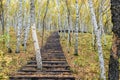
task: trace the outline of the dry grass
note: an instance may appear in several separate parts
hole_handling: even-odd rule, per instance
[[[68,62],[71,67],[71,69],[74,73],[74,74],[77,78],[79,80],[79,79],[84,80],[98,80],[99,78],[100,71],[99,70],[99,63],[97,51],[94,50],[92,46],[92,35],[88,33],[79,34],[79,47],[78,45],[79,50],[79,54],[78,56],[74,56],[74,35],[72,35],[72,44],[70,48],[70,53],[67,52],[67,48],[69,47],[66,47],[67,43],[67,36],[66,34],[66,38],[62,37],[61,38],[61,42],[63,49],[64,52]],[[18,54],[15,53],[16,45],[16,38],[15,33],[13,29],[11,29],[10,32],[11,39],[10,44],[13,51],[13,53],[7,53],[7,50],[5,46],[1,46],[0,49],[0,64],[3,64],[1,65],[0,66],[0,80],[7,80],[10,73],[11,74],[12,74],[18,70],[21,66],[25,65],[28,60],[35,55],[34,47],[33,44],[32,40],[31,31],[30,34],[27,45],[28,46],[27,51],[24,51],[22,44],[20,47],[20,51],[22,51]],[[110,35],[108,35],[106,36],[107,42],[107,46],[104,46],[103,44],[104,57],[106,70],[106,74],[107,74],[108,66],[109,56],[112,39]],[[50,33],[46,31],[44,39],[44,45],[47,38],[50,34]],[[41,46],[41,37],[39,32],[37,32],[38,36],[39,43]],[[0,44],[3,45],[1,42]]]
[[[79,34],[79,43],[78,41],[79,45],[78,47],[79,51],[78,50],[79,55],[77,56],[72,55],[74,54],[74,43],[75,43],[74,39],[75,39],[73,34],[72,36],[72,46],[70,48],[70,53],[68,53],[67,48],[67,36],[66,38],[62,37],[61,38],[61,42],[63,49],[64,52],[66,56],[68,62],[71,67],[71,69],[74,73],[74,74],[77,78],[79,80],[98,80],[99,78],[100,71],[99,70],[99,60],[97,50],[96,52],[92,46],[92,35],[88,33],[82,33],[84,34]],[[108,35],[106,36],[107,42],[105,47],[103,44],[103,51],[105,63],[106,73],[106,76],[108,71],[108,66],[109,56],[112,39],[110,35]],[[103,43],[104,43],[103,39],[102,42]]]
[[[32,35],[30,31],[30,33],[27,45],[27,51],[24,51],[24,47],[23,47],[21,42],[20,49],[20,53],[16,54],[15,52],[16,46],[16,36],[15,32],[13,28],[11,28],[10,31],[10,45],[12,49],[13,52],[11,53],[7,53],[7,49],[1,41],[0,44],[3,46],[0,46],[0,80],[7,80],[9,75],[12,74],[13,74],[22,66],[26,64],[29,59],[30,61],[30,58],[35,56],[34,45],[33,41],[32,40]],[[50,34],[51,33],[46,31],[44,39],[44,44],[47,38]],[[41,40],[42,40],[39,32],[37,31],[39,43],[40,47],[41,45]]]

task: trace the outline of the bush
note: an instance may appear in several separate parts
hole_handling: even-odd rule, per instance
[[[8,78],[7,73],[8,75],[9,69],[7,67],[11,64],[9,63],[13,60],[9,57],[4,55],[3,51],[0,50],[0,80],[7,80]]]

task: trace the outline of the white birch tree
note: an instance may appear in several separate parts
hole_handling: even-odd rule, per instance
[[[22,0],[19,0],[19,7],[18,16],[18,20],[17,33],[17,42],[16,49],[16,53],[20,53],[20,43],[21,35],[22,23]]]
[[[72,22],[71,19],[70,14],[70,10],[68,4],[68,0],[66,0],[67,12],[67,23],[68,23],[67,27],[68,33],[68,42],[67,40],[68,53],[70,52],[71,39],[70,33],[71,23]]]
[[[27,44],[26,46],[28,38],[29,37],[30,25],[30,13],[29,15],[30,10],[29,9],[27,13],[27,8],[25,6],[24,19],[24,26],[25,30],[24,35],[24,42],[23,40],[24,48],[25,52],[27,48]]]
[[[58,0],[56,0],[57,7],[58,13],[58,27],[60,31],[61,29],[61,23],[60,10],[60,1]]]
[[[6,26],[7,39],[7,43],[8,53],[11,53],[12,51],[10,47],[10,37],[9,33],[10,23],[10,9],[9,4],[10,6],[10,0],[7,0],[7,4],[6,2],[7,8],[7,13]]]
[[[102,48],[100,36],[100,32],[99,28],[97,24],[96,17],[94,11],[93,4],[92,0],[88,0],[89,7],[91,16],[91,21],[93,25],[95,32],[97,43],[98,53],[100,65],[100,79],[102,80],[106,80],[105,72],[104,63],[103,53]]]
[[[35,17],[35,0],[30,0],[30,16],[31,14],[30,20],[31,24],[32,34],[34,45],[36,54],[37,68],[41,70],[42,70],[42,60],[41,56],[40,49],[37,36],[36,31]]]
[[[78,55],[78,31],[79,19],[79,11],[78,0],[76,0],[76,19],[75,32],[75,46],[74,55]]]

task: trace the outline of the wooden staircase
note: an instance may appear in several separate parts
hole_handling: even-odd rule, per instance
[[[43,66],[42,71],[38,70],[37,68],[36,61],[35,57],[31,58],[31,60],[17,72],[13,75],[10,76],[10,80],[75,80],[75,78],[72,74],[72,71],[70,70],[70,66],[69,66],[63,53],[62,47],[61,47],[58,33],[56,32],[54,32],[48,39],[45,46],[42,49],[42,64],[43,62],[42,68]]]

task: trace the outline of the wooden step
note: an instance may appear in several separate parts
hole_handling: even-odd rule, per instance
[[[65,59],[65,56],[42,56],[43,59]]]
[[[60,66],[56,67],[50,66],[52,67],[47,66],[45,67],[44,68],[43,66],[42,71],[46,71],[53,70],[51,71],[55,70],[57,71],[60,70],[70,70],[70,67],[64,67]],[[37,67],[32,67],[34,66],[30,67],[24,66],[26,67],[23,67],[19,70],[23,71],[26,70],[30,70],[31,71],[32,70],[34,72],[33,70],[37,70]]]
[[[66,59],[42,59],[42,61],[66,61]]]
[[[53,66],[49,65],[42,65],[44,69],[45,68],[52,68],[52,67],[56,68],[60,67],[58,68],[65,67],[71,67],[67,65],[51,65]],[[23,67],[32,67],[37,68],[37,65],[33,64],[28,64],[30,65],[26,65]]]
[[[21,75],[23,76],[19,75],[15,75],[17,76],[12,76],[11,75],[10,80],[75,80],[75,77],[70,75],[56,75],[58,76],[52,75]]]
[[[42,70],[37,69],[37,66],[36,57],[32,57],[30,61],[27,61],[29,62],[14,74],[10,76],[10,80],[75,80],[75,78],[76,77],[72,76],[72,71],[70,70],[70,66],[68,64],[66,60],[66,58],[64,54],[60,43],[60,38],[59,40],[60,36],[59,37],[58,32],[54,32],[47,40],[46,45],[45,43],[44,47],[41,48],[41,50],[42,54],[41,52],[42,61],[43,65],[42,63]]]
[[[44,69],[43,67],[43,72],[71,72],[71,70],[63,69],[58,69],[60,68],[55,69],[57,68],[49,69]],[[34,68],[23,68],[18,71],[29,72],[37,72],[38,70]]]
[[[72,75],[72,72],[63,72],[65,73],[59,72],[44,72],[40,71],[34,72],[24,72],[20,71],[14,74],[17,75],[34,75],[38,74],[45,75],[61,75],[59,74],[64,75]]]
[[[42,57],[42,61],[66,61],[66,59],[65,58],[61,59],[54,58],[50,58],[44,59],[46,58]],[[31,61],[36,61],[36,59],[34,58],[32,58]]]
[[[67,64],[67,61],[42,61],[43,64]],[[29,61],[28,64],[36,64],[38,62],[34,61]]]

